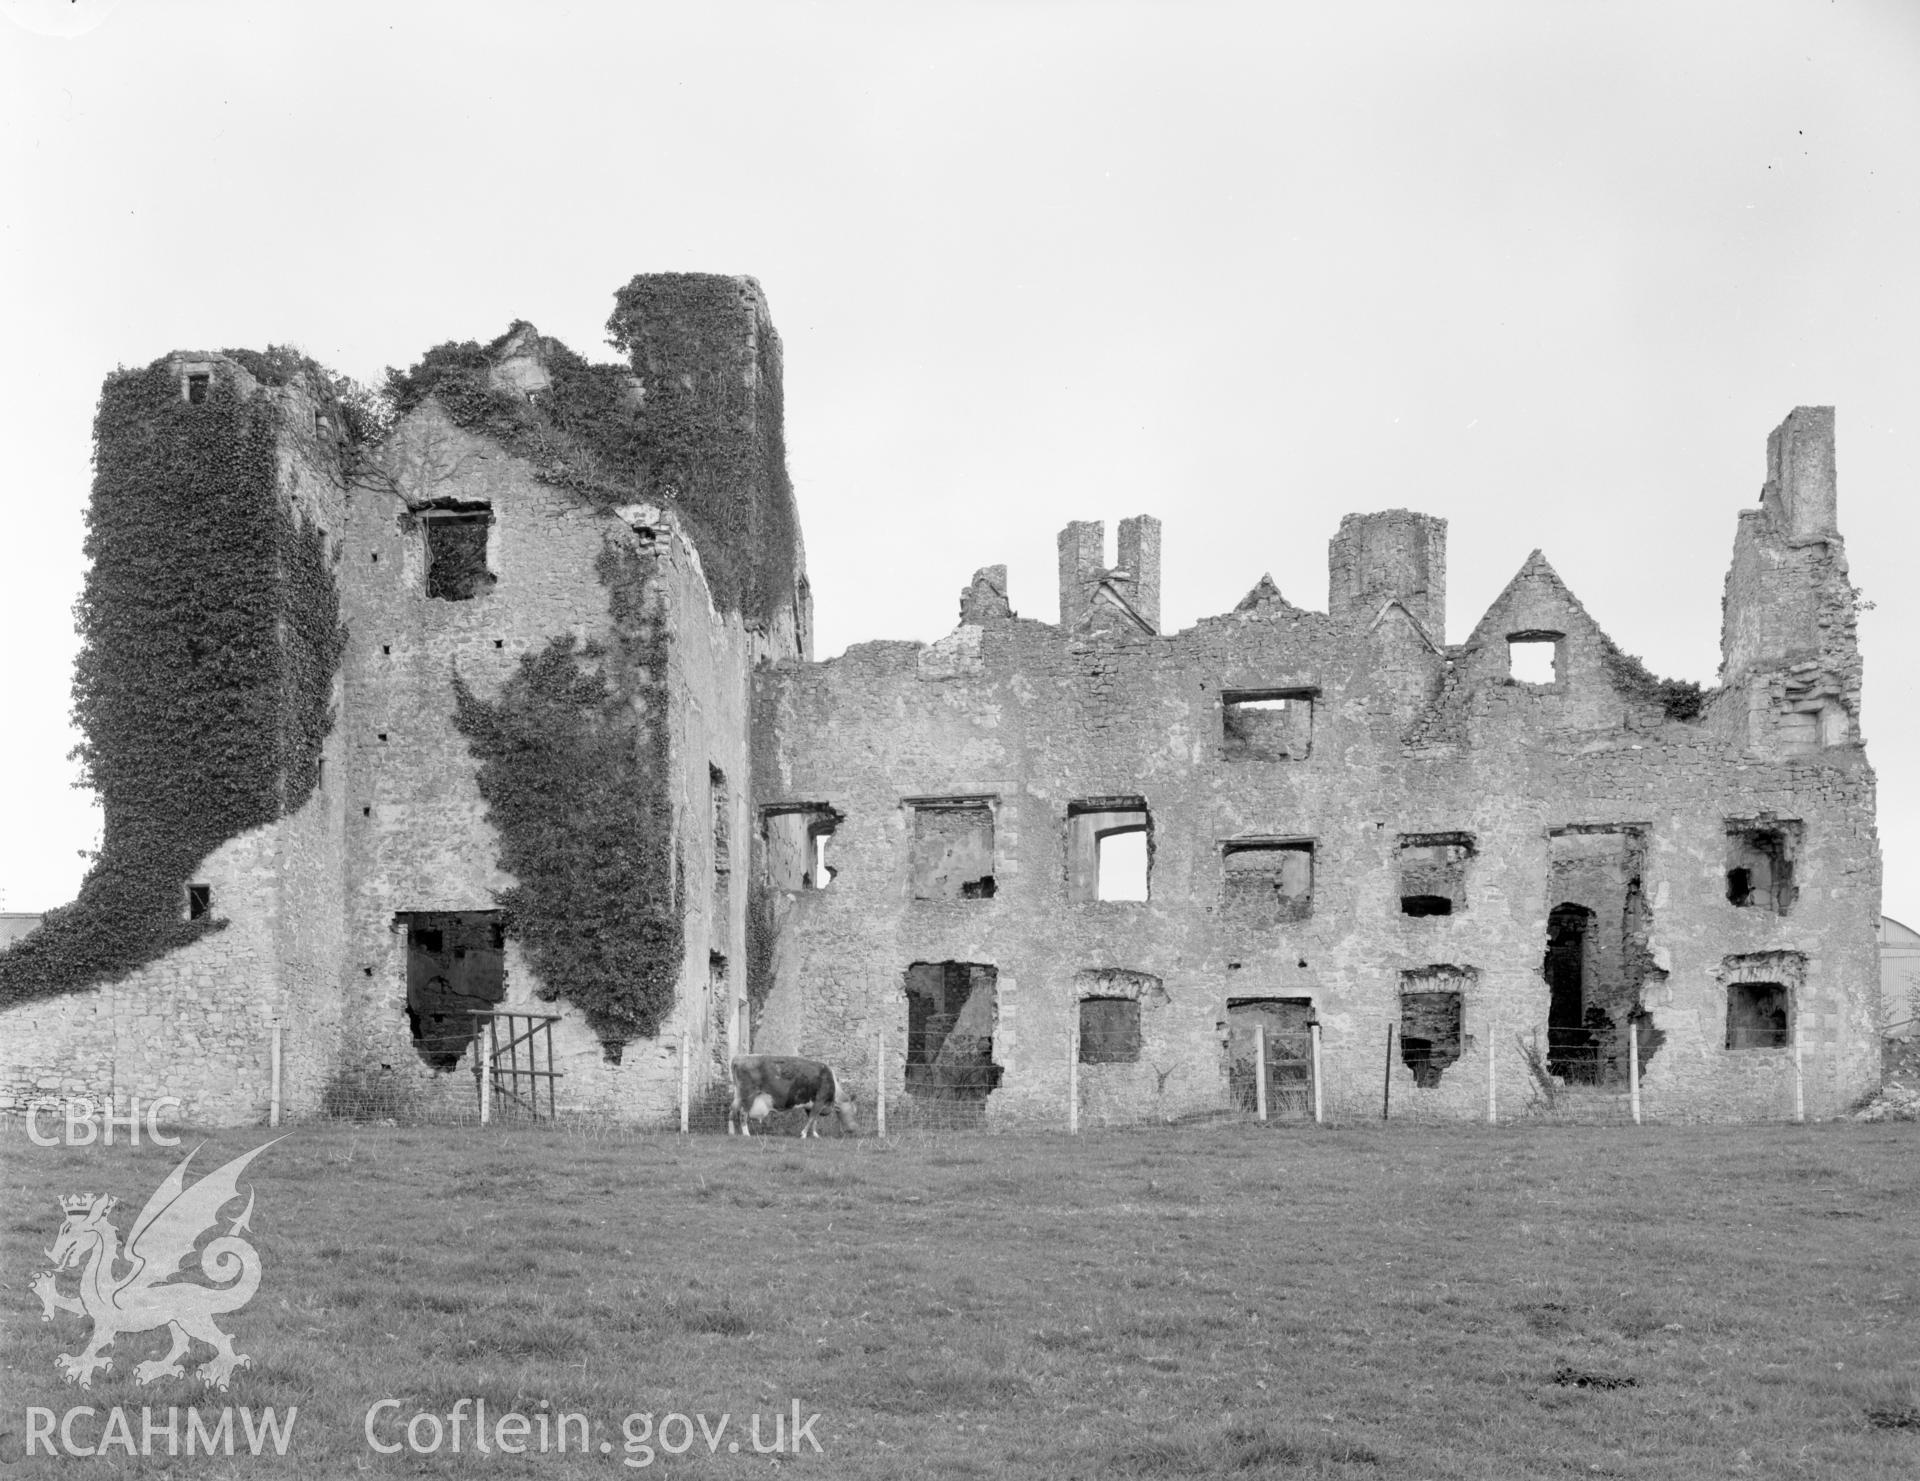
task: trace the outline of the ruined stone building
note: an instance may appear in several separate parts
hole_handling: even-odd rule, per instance
[[[746,1048],[827,1058],[864,1095],[882,1062],[893,1105],[959,1107],[984,1124],[1063,1124],[1070,1086],[1090,1124],[1248,1105],[1251,1029],[1264,1028],[1271,1103],[1298,1112],[1317,1028],[1321,1095],[1334,1107],[1377,1106],[1384,1065],[1398,1109],[1481,1115],[1489,1054],[1499,1057],[1507,1107],[1524,1102],[1529,1071],[1565,1088],[1621,1086],[1633,1041],[1658,1114],[1721,1119],[1786,1115],[1797,1062],[1810,1114],[1837,1113],[1876,1080],[1878,862],[1850,583],[1836,517],[1832,411],[1801,407],[1770,438],[1760,507],[1739,513],[1716,688],[1658,680],[1613,644],[1540,553],[1533,554],[1462,642],[1446,641],[1444,520],[1403,510],[1345,516],[1330,543],[1327,610],[1296,607],[1265,578],[1231,610],[1172,635],[1160,632],[1160,522],[1123,520],[1111,568],[1098,522],[1061,532],[1058,623],[1016,616],[1002,566],[976,573],[944,640],[865,643],[816,663],[799,526],[783,465],[779,344],[752,281],[679,275],[634,279],[609,325],[627,365],[591,365],[523,324],[489,345],[442,346],[392,384],[390,423],[298,356],[182,352],[110,381],[102,406],[78,697],[108,836],[83,895],[0,960],[0,1039],[6,1096],[177,1095],[202,1119],[246,1121],[264,1113],[275,1027],[288,1107],[458,1109],[475,1103],[473,1009],[552,1014],[558,1106],[661,1120]],[[196,602],[182,556],[143,579],[188,593],[122,623],[113,533],[187,455],[231,469],[242,443],[262,452],[217,531],[251,572],[252,660],[214,684],[235,608]],[[193,732],[115,718],[147,676],[207,704]],[[146,779],[185,751],[193,787],[238,777],[188,817]]]

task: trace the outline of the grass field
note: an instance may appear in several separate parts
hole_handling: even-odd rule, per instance
[[[182,1378],[136,1386],[132,1366],[165,1350],[160,1332],[124,1336],[88,1392],[61,1382],[53,1360],[86,1340],[80,1317],[44,1324],[26,1281],[46,1265],[64,1193],[113,1192],[121,1234],[186,1148],[33,1147],[14,1125],[5,1138],[5,1352],[0,1470],[9,1475],[614,1477],[651,1453],[649,1472],[773,1475],[777,1458],[753,1453],[748,1419],[820,1415],[779,1472],[827,1477],[1846,1477],[1866,1481],[1920,1474],[1920,1126],[1209,1128],[1048,1137],[932,1136],[879,1141],[589,1135],[578,1130],[300,1126],[251,1167],[262,1287],[226,1324],[251,1360],[223,1396]],[[284,1457],[169,1456],[163,1429],[146,1457],[24,1454],[30,1408],[96,1407],[73,1434],[93,1446],[116,1405],[140,1444],[141,1414],[197,1402],[209,1419],[222,1406],[299,1411]],[[529,1416],[528,1454],[474,1454],[469,1403],[461,1453],[418,1454],[403,1444],[413,1415],[448,1416],[462,1399]],[[195,1175],[267,1138],[259,1131],[217,1133],[194,1160]],[[586,1415],[590,1448],[571,1424],[566,1453],[536,1451],[541,1417]],[[623,1419],[651,1412],[650,1451],[626,1452]]]

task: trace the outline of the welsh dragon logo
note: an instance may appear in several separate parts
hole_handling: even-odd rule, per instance
[[[202,1236],[218,1227],[221,1211],[239,1196],[238,1181],[245,1167],[272,1143],[268,1141],[185,1187],[185,1172],[195,1153],[189,1152],[151,1196],[132,1225],[124,1254],[119,1249],[119,1232],[108,1216],[119,1200],[109,1196],[71,1195],[60,1200],[64,1219],[53,1246],[45,1252],[55,1268],[40,1273],[29,1285],[44,1305],[43,1320],[52,1321],[57,1310],[92,1319],[93,1335],[80,1355],[60,1354],[55,1362],[68,1380],[90,1388],[95,1370],[111,1370],[113,1360],[102,1353],[119,1335],[168,1328],[173,1346],[164,1357],[139,1363],[133,1371],[139,1384],[186,1374],[181,1362],[195,1338],[213,1348],[215,1356],[195,1370],[208,1385],[225,1390],[235,1369],[250,1362],[214,1322],[215,1316],[242,1308],[258,1289],[261,1265],[255,1248],[239,1235],[248,1232],[254,1197],[249,1189],[245,1210],[200,1252],[199,1267],[215,1287],[174,1279]],[[60,1275],[81,1266],[78,1297],[57,1290]]]

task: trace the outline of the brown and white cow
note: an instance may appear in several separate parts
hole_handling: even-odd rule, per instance
[[[843,1093],[834,1071],[824,1063],[797,1057],[769,1055],[747,1055],[734,1058],[731,1063],[733,1094],[727,1129],[751,1136],[750,1123],[764,1120],[773,1112],[805,1107],[809,1113],[800,1136],[817,1135],[816,1120],[829,1111],[837,1115],[848,1134],[857,1131],[857,1105],[852,1095]]]

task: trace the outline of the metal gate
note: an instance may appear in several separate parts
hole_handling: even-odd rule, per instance
[[[1230,999],[1228,1006],[1228,1060],[1230,1089],[1235,1105],[1247,1113],[1258,1113],[1262,1100],[1258,1065],[1265,1060],[1265,1109],[1269,1119],[1312,1119],[1314,1101],[1312,1032],[1313,1012],[1311,1000],[1300,998]]]
[[[555,1117],[555,1083],[562,1073],[555,1070],[550,1029],[560,1016],[525,1012],[470,1010],[475,1038],[474,1073],[481,1122],[485,1124],[501,1113],[521,1113],[537,1120],[541,1115],[541,1088],[544,1082],[547,1119]],[[545,1069],[539,1068],[544,1048]]]

